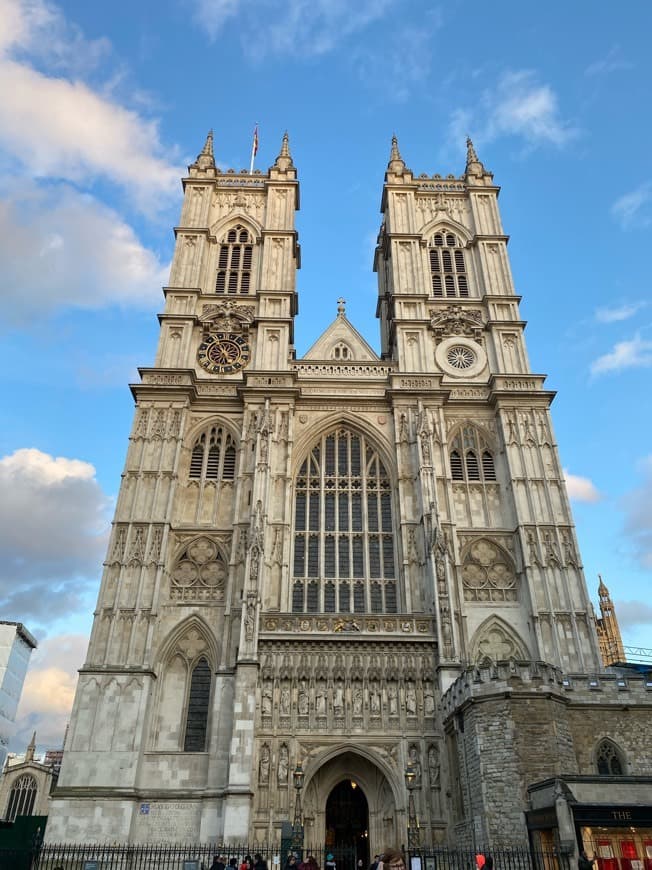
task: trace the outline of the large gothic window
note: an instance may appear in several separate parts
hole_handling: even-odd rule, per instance
[[[429,246],[429,256],[433,297],[469,297],[469,292],[465,256],[462,244],[457,236],[449,232],[440,231],[434,235]]]
[[[17,816],[28,816],[32,814],[35,802],[37,791],[37,783],[33,776],[28,774],[24,774],[15,781],[11,789],[9,799],[5,815],[6,820],[10,821],[14,821]]]
[[[496,473],[493,452],[490,446],[476,428],[470,425],[465,425],[452,440],[450,456],[450,468],[452,481],[481,482],[496,482]]]
[[[219,248],[215,291],[219,294],[248,294],[250,289],[253,251],[253,240],[250,233],[245,227],[238,225],[228,231]]]
[[[211,669],[206,659],[202,657],[193,668],[190,681],[190,687],[187,710],[184,743],[184,752],[198,752],[205,751],[211,683]]]
[[[311,450],[301,467],[296,481],[292,607],[293,612],[397,612],[397,594],[394,552],[391,484],[378,452],[362,436],[344,428],[324,436]]]
[[[233,480],[235,475],[236,448],[233,438],[221,427],[215,426],[198,437],[193,447],[190,466],[189,477],[200,480],[204,482],[210,480]]]

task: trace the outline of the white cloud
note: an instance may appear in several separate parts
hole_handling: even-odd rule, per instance
[[[641,484],[625,497],[624,504],[626,513],[625,532],[629,538],[633,541],[638,559],[643,567],[647,569],[652,569],[652,454],[640,463],[642,478]]]
[[[527,70],[505,72],[494,86],[485,90],[480,97],[475,110],[460,108],[454,111],[450,124],[450,134],[455,142],[460,142],[470,131],[475,141],[482,143],[495,140],[503,136],[519,136],[530,145],[551,144],[561,148],[577,136],[578,131],[571,123],[561,117],[556,94],[549,85],[539,82],[534,72]]]
[[[215,39],[225,22],[230,18],[235,16],[238,12],[242,4],[241,0],[199,0],[195,5],[194,18],[206,32],[210,39]]]
[[[160,140],[157,121],[146,118],[105,93],[94,89],[79,78],[84,71],[94,66],[108,50],[106,40],[87,41],[78,29],[68,23],[56,7],[41,0],[0,0],[0,148],[8,159],[32,177],[48,177],[86,183],[101,177],[122,186],[142,210],[152,212],[177,191],[181,168],[171,163]],[[30,65],[25,56],[42,59],[50,72],[45,72]]]
[[[622,55],[622,52],[619,45],[613,45],[604,57],[599,59],[588,66],[585,71],[585,75],[590,76],[597,76],[609,74],[613,72],[627,70],[633,68],[633,64],[625,59]]]
[[[613,350],[593,361],[590,368],[592,374],[597,375],[612,371],[618,371],[629,368],[638,368],[652,366],[652,341],[643,340],[638,334],[632,339],[619,342],[614,345]]]
[[[353,66],[362,82],[367,86],[382,93],[383,98],[403,102],[414,98],[414,86],[427,79],[431,69],[435,33],[442,27],[443,17],[439,10],[431,10],[428,14],[423,16],[418,24],[399,25],[393,28],[383,43],[379,44],[372,40],[361,40],[351,51],[350,56]]]
[[[38,749],[61,747],[66,727],[70,716],[77,680],[77,671],[84,662],[88,641],[86,635],[74,634],[65,634],[46,638],[32,654],[17,714],[15,730],[10,747],[12,751],[23,752],[32,734],[36,730]]]
[[[591,503],[599,501],[601,496],[598,490],[590,479],[583,477],[571,474],[565,469],[563,471],[569,496],[572,500]]]
[[[194,18],[211,39],[215,39],[227,21],[238,16],[242,19],[239,26],[243,36],[243,49],[251,61],[258,61],[270,54],[301,56],[320,56],[332,51],[339,43],[383,17],[390,7],[397,5],[397,0],[360,0],[355,5],[348,0],[264,0],[255,4],[245,3],[240,0],[201,0],[195,8]]]
[[[614,603],[620,629],[622,630],[627,628],[650,624],[652,627],[652,607],[649,602],[633,600],[617,600]]]
[[[83,195],[66,184],[41,187],[24,183],[6,194],[0,206],[0,257],[3,267],[0,277],[0,291],[5,301],[5,323],[23,324],[29,318],[46,314],[56,308],[73,307],[96,309],[112,304],[149,306],[161,301],[161,285],[167,282],[168,266],[161,263],[156,254],[142,245],[131,228],[116,213],[88,195]]]
[[[66,20],[60,9],[45,0],[0,0],[0,55],[6,55],[13,51],[26,51],[45,60],[54,67],[80,73],[92,69],[111,52],[110,42],[105,38],[87,40],[78,26]]]
[[[634,190],[620,197],[611,207],[611,213],[620,224],[622,229],[641,228],[649,226],[652,222],[652,182],[646,181]]]
[[[112,505],[96,480],[94,466],[80,460],[52,456],[34,448],[24,448],[0,459],[0,608],[5,618],[19,620],[28,624],[45,622],[59,615],[71,615],[86,606],[84,597],[99,575],[108,535],[108,513]]]
[[[635,303],[626,304],[616,307],[602,307],[596,310],[595,315],[596,322],[604,323],[611,323],[623,321],[631,317],[648,304],[644,301],[640,301]]]

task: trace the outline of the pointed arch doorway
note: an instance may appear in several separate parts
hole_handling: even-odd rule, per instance
[[[364,870],[369,866],[369,809],[367,799],[362,789],[354,779],[341,780],[331,791],[326,802],[325,820],[326,832],[326,847],[339,853],[338,870],[355,870],[358,861],[362,860]]]

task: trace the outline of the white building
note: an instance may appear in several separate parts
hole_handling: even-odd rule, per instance
[[[0,770],[4,767],[9,741],[12,735],[15,718],[27,671],[32,650],[37,646],[37,642],[21,622],[0,621]]]

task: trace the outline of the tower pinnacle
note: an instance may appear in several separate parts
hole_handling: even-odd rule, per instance
[[[390,157],[388,165],[388,170],[397,173],[402,173],[405,169],[405,164],[399,150],[397,137],[393,134],[392,139]]]
[[[213,146],[213,130],[211,129],[208,133],[203,147],[196,160],[194,165],[200,169],[215,168],[215,164]]]
[[[291,155],[289,145],[289,138],[287,130],[283,136],[281,148],[279,154],[276,159],[274,166],[282,170],[285,170],[293,166],[292,156]]]
[[[28,745],[25,756],[25,761],[30,762],[34,760],[35,751],[36,747],[36,733],[34,731],[30,742]]]
[[[466,175],[478,176],[478,177],[489,174],[482,163],[479,159],[471,138],[468,135],[466,141],[467,152],[465,172]]]

